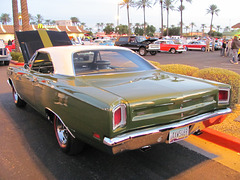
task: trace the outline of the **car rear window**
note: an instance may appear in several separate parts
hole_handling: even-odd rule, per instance
[[[122,50],[97,50],[95,51],[80,51],[73,54],[73,63],[76,76],[77,75],[86,74],[107,73],[124,72],[139,71],[153,69],[155,68],[151,65],[141,57],[134,53],[130,51]]]

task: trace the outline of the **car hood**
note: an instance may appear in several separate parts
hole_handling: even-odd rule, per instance
[[[86,84],[98,88],[125,99],[128,103],[129,118],[132,122],[128,124],[133,128],[147,126],[157,124],[162,124],[182,120],[191,116],[213,110],[217,105],[217,98],[218,88],[210,83],[203,82],[203,80],[199,80],[174,74],[164,72],[160,70],[153,70],[149,71],[123,74],[113,74],[98,76],[87,76],[83,77]]]

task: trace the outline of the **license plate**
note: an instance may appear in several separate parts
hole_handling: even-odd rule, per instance
[[[173,143],[184,139],[188,137],[189,135],[189,128],[188,126],[186,127],[180,128],[172,130],[169,132],[169,143]]]

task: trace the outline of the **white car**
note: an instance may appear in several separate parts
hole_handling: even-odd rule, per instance
[[[10,51],[6,48],[5,47],[4,41],[2,40],[0,40],[0,62],[3,62],[5,66],[6,65],[9,65],[9,63],[11,59]]]

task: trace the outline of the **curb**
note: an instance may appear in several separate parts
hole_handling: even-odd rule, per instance
[[[239,153],[240,153],[240,139],[232,136],[215,130],[210,128],[207,128],[201,131],[204,132],[200,135],[198,137],[214,143],[226,148],[230,149]]]
[[[24,66],[24,63],[19,63],[18,61],[10,60],[10,63],[18,66]]]

